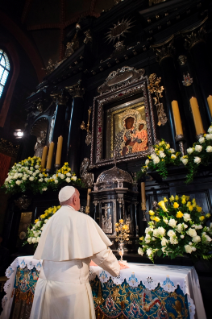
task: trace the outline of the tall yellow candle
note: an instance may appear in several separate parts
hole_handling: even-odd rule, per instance
[[[142,203],[141,208],[144,212],[146,209],[146,202],[145,187],[145,182],[141,182],[141,199]]]
[[[60,165],[61,163],[62,147],[63,142],[63,138],[64,137],[60,136],[58,138],[57,148],[56,155],[55,165]]]
[[[51,169],[53,156],[54,146],[54,142],[51,142],[49,148],[48,156],[47,160],[47,164],[46,169],[49,170]]]
[[[42,154],[41,165],[42,169],[44,169],[46,162],[47,154],[48,150],[48,146],[44,146]]]
[[[204,134],[204,130],[200,113],[199,108],[198,102],[196,98],[194,97],[193,96],[190,100],[190,103],[192,111],[194,123],[195,124],[196,134],[197,136],[201,134]]]
[[[183,132],[181,119],[179,109],[178,102],[174,100],[170,103],[172,104],[172,109],[174,121],[175,126],[176,136],[179,135],[183,135]]]
[[[210,94],[207,99],[208,104],[210,111],[211,117],[212,115],[212,97]]]

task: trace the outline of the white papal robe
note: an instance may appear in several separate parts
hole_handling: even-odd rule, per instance
[[[36,259],[42,259],[43,263],[39,278],[36,286],[33,304],[30,319],[95,319],[95,312],[91,288],[89,282],[89,264],[91,259],[102,268],[106,270],[113,276],[118,276],[120,269],[119,263],[108,246],[112,244],[108,238],[94,220],[89,216],[76,211],[70,206],[63,206],[47,223],[44,228],[37,248],[34,257]]]

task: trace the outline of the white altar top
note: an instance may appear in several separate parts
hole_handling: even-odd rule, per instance
[[[132,263],[128,263],[129,268],[121,270],[119,277],[111,277],[111,275],[100,267],[96,266],[90,266],[90,280],[93,280],[97,275],[101,282],[106,282],[111,278],[116,285],[122,284],[125,279],[130,286],[136,287],[142,282],[147,289],[152,290],[156,288],[160,284],[161,288],[168,292],[174,292],[178,285],[185,295],[187,293],[189,306],[190,319],[207,319],[204,308],[198,277],[194,267],[166,265],[142,264]],[[9,319],[13,298],[12,292],[14,287],[16,271],[17,267],[32,269],[34,267],[38,270],[40,270],[42,265],[42,261],[35,260],[32,256],[28,256],[24,257],[20,257],[16,258],[6,271],[6,275],[8,280],[5,284],[4,289],[6,293],[2,301],[3,310],[0,319]]]

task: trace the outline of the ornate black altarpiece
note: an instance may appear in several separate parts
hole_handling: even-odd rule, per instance
[[[212,50],[212,11],[210,1],[188,0],[189,1],[173,0],[162,1],[158,0],[126,0],[117,2],[110,10],[101,14],[99,18],[86,17],[70,27],[65,37],[64,44],[66,51],[63,61],[50,61],[46,67],[47,75],[26,101],[27,118],[25,132],[19,155],[18,161],[34,155],[34,148],[42,130],[46,132],[46,145],[53,141],[56,145],[59,136],[63,135],[62,163],[68,162],[73,171],[87,182],[86,189],[80,190],[83,208],[87,205],[87,188],[91,187],[91,197],[90,214],[102,227],[106,227],[106,233],[114,237],[114,224],[121,216],[127,219],[130,214],[132,235],[135,240],[133,249],[136,250],[136,238],[144,233],[146,222],[145,210],[152,209],[154,201],[158,201],[165,196],[180,194],[191,195],[200,201],[199,205],[204,204],[205,213],[212,211],[212,193],[211,172],[209,168],[202,169],[194,182],[188,185],[184,184],[186,171],[184,167],[170,168],[168,178],[164,180],[156,174],[147,175],[145,182],[146,200],[146,209],[141,208],[141,180],[137,180],[136,175],[152,150],[152,145],[163,138],[175,149],[184,151],[197,139],[189,101],[193,95],[197,98],[205,132],[212,121],[206,98],[212,94],[212,68],[211,64]],[[19,195],[11,199],[6,216],[4,231],[5,242],[11,250],[16,246],[21,213],[32,212],[32,221],[40,215],[48,207],[58,203],[57,192],[42,195],[30,196],[30,205],[24,210],[16,206],[14,200],[18,200]],[[109,170],[114,168],[114,150],[116,158],[116,167],[130,175],[131,183],[126,185],[126,180],[117,180],[114,185],[105,179],[104,189],[97,183],[98,177],[107,175]],[[182,137],[176,135],[171,103],[174,99],[178,101],[183,131]],[[53,159],[52,171],[55,170]],[[104,222],[107,216],[108,223]]]

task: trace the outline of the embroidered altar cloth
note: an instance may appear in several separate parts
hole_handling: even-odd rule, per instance
[[[102,283],[102,287],[110,282],[118,287],[124,283],[135,289],[142,284],[145,287],[146,291],[153,291],[159,285],[162,290],[170,293],[180,289],[184,295],[187,295],[187,299],[190,319],[206,319],[206,316],[204,308],[197,274],[194,267],[160,265],[128,263],[129,268],[121,270],[119,277],[111,277],[111,275],[100,267],[96,266],[90,266],[90,281],[93,282],[96,277]],[[31,255],[24,257],[20,257],[16,258],[6,271],[6,275],[9,279],[5,284],[4,289],[6,293],[2,301],[3,311],[0,317],[2,319],[9,319],[13,300],[13,290],[14,290],[17,268],[31,270],[35,269],[39,272],[42,266],[42,261],[34,260]]]

